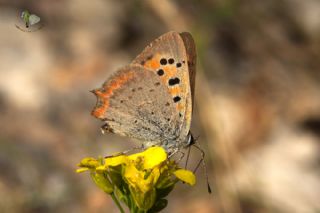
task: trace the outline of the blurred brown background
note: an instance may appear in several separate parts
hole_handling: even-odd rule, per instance
[[[206,150],[206,158],[213,194],[208,195],[202,168],[197,172],[198,184],[191,188],[181,183],[169,197],[169,205],[164,212],[223,212],[227,213],[290,212],[307,213],[320,211],[320,157],[319,153],[320,121],[320,2],[316,0],[272,0],[266,1],[238,0],[161,0],[133,0],[51,1],[47,0],[35,1],[1,0],[0,5],[0,157],[0,212],[118,212],[111,199],[93,185],[87,174],[78,174],[74,172],[77,164],[83,157],[90,156],[96,157],[127,149],[134,144],[128,139],[109,134],[102,135],[99,128],[102,123],[89,115],[96,100],[88,91],[101,85],[108,76],[122,66],[128,64],[150,41],[170,30],[191,32],[196,41],[198,53],[198,67],[196,91],[196,102],[192,129],[202,147]],[[15,24],[23,24],[19,21],[20,13],[26,9],[40,16],[44,27],[35,33],[26,33],[16,29]],[[193,151],[191,169],[200,157],[199,152]]]

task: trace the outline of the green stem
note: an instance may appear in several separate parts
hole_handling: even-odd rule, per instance
[[[115,202],[121,213],[125,213],[125,212],[122,207],[120,203],[116,197],[114,193],[112,193],[110,194],[114,202]]]

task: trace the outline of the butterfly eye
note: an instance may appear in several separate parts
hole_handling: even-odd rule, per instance
[[[195,143],[193,142],[195,142],[193,137],[190,131],[189,130],[188,136],[188,140],[187,145],[189,146],[193,144]]]

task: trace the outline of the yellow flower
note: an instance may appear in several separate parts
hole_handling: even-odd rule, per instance
[[[196,183],[196,179],[194,175],[191,171],[180,169],[174,160],[168,160],[166,151],[161,147],[151,147],[142,152],[134,154],[128,156],[124,155],[119,155],[102,159],[85,158],[80,162],[78,172],[90,171],[92,178],[97,186],[110,195],[115,200],[116,204],[121,206],[117,200],[118,199],[125,203],[129,208],[131,212],[136,212],[137,210],[147,212],[145,211],[157,212],[164,208],[167,204],[167,200],[165,198],[172,190],[175,184],[180,180],[192,186]]]

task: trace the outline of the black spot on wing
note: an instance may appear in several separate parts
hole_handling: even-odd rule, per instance
[[[180,101],[181,99],[181,97],[177,96],[176,95],[173,99],[174,102],[176,103]]]
[[[160,76],[164,75],[164,70],[163,69],[159,69],[157,72],[158,75]]]
[[[180,79],[176,77],[177,78],[173,78],[169,79],[168,84],[171,86],[173,86],[180,83]]]
[[[162,65],[166,65],[167,63],[167,59],[163,58],[160,60],[160,64]]]

